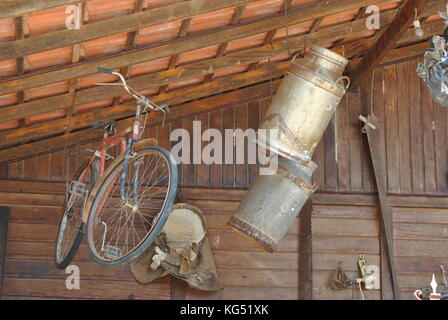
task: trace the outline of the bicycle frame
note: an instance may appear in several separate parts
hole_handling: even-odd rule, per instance
[[[117,145],[121,144],[121,153],[125,153],[127,149],[127,145],[128,145],[126,141],[125,136],[132,131],[132,128],[127,128],[112,136],[108,137],[106,133],[105,133],[99,149],[95,151],[94,155],[91,158],[88,164],[88,167],[92,166],[94,161],[98,158],[100,158],[99,178],[104,174],[105,168],[107,150]],[[85,170],[79,178],[80,181],[83,181],[84,176],[89,170]],[[83,215],[82,220],[86,223],[88,217]]]
[[[126,148],[125,153],[124,165],[120,183],[120,196],[122,201],[127,201],[124,190],[127,175],[128,167],[129,160],[131,156],[131,149],[135,142],[139,140],[140,134],[140,122],[141,112],[142,112],[140,103],[138,103],[137,106],[135,119],[134,120],[132,137],[128,141]],[[136,173],[134,176],[134,180],[133,182],[134,186],[132,194],[132,198],[134,199],[134,206],[138,205],[137,204],[137,192],[138,174],[139,168],[136,168]]]
[[[110,148],[121,143],[121,153],[125,153],[123,171],[121,176],[120,187],[120,194],[121,200],[127,202],[126,196],[124,191],[125,187],[126,179],[128,172],[128,166],[129,160],[132,156],[132,148],[135,142],[139,141],[141,129],[140,126],[141,122],[140,119],[142,114],[148,107],[153,110],[158,110],[164,113],[169,109],[167,105],[163,108],[155,104],[150,100],[144,96],[141,95],[133,89],[128,86],[124,77],[120,73],[107,69],[99,67],[99,71],[117,76],[120,80],[122,85],[126,91],[136,99],[137,105],[135,116],[132,128],[128,128],[110,137],[107,136],[107,131],[104,135],[100,148],[95,153],[87,166],[92,166],[94,160],[98,157],[100,158],[100,164],[99,177],[101,177],[105,171],[106,151]],[[135,200],[132,206],[137,207],[137,190],[139,167],[136,167],[131,198]],[[125,136],[132,132],[132,136],[126,141]],[[83,221],[86,222],[88,218],[83,216]],[[82,175],[79,179],[82,181],[84,177]],[[102,84],[106,86],[111,84]],[[145,110],[141,109],[145,106]]]

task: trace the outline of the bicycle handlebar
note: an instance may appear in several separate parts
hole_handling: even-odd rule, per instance
[[[128,86],[126,80],[122,74],[106,68],[102,67],[97,67],[97,71],[117,76],[120,80],[121,84],[127,92],[135,98],[139,104],[145,105],[146,107],[150,107],[151,109],[158,110],[166,114],[170,115],[172,113],[171,112],[168,105],[166,104],[158,105],[152,102],[151,100],[144,96],[140,94],[134,89]]]

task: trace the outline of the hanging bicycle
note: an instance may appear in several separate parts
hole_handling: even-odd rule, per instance
[[[98,68],[99,71],[118,76],[120,83],[101,85],[121,85],[137,102],[136,112],[133,127],[116,133],[115,122],[96,122],[91,127],[103,130],[103,139],[99,148],[93,152],[92,157],[81,166],[74,180],[68,183],[65,202],[56,242],[55,261],[58,268],[63,269],[71,262],[79,247],[84,233],[87,233],[87,242],[89,251],[94,260],[103,265],[119,265],[130,261],[144,251],[155,239],[165,224],[174,201],[177,189],[178,179],[177,167],[174,159],[170,152],[158,146],[149,146],[143,141],[139,141],[145,128],[141,124],[142,114],[146,113],[146,118],[151,110],[161,111],[165,114],[169,112],[168,106],[164,105],[159,106],[127,85],[126,81],[120,73],[104,68]],[[107,153],[107,150],[116,145],[121,145],[121,154],[115,159]],[[114,161],[105,169],[106,160]],[[127,142],[125,136],[132,133]]]

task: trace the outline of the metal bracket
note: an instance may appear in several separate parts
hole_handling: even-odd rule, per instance
[[[365,125],[362,130],[362,133],[366,134],[367,133],[367,129],[366,126],[370,127],[372,130],[376,130],[376,126],[371,122],[369,118],[363,117],[365,116],[360,115],[359,118],[359,120],[363,122]]]
[[[370,270],[372,271],[368,273],[368,269],[372,269],[367,266],[366,263],[364,254],[359,254],[358,266],[359,266],[360,271],[362,278],[356,280],[363,283],[364,283],[365,289],[368,290],[379,289],[377,284],[378,278],[377,274],[374,270]],[[370,266],[373,267],[375,266]]]

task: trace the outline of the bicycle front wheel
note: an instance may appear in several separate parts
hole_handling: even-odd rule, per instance
[[[121,193],[121,182],[125,162],[123,157],[118,159],[118,163],[112,164],[113,169],[107,172],[98,183],[98,187],[92,194],[93,201],[90,202],[89,215],[87,226],[87,238],[90,255],[100,264],[112,266],[126,263],[140,255],[155,239],[165,224],[174,201],[177,189],[178,178],[177,167],[171,154],[165,149],[158,147],[147,147],[137,150],[131,157],[128,162],[123,191]]]

